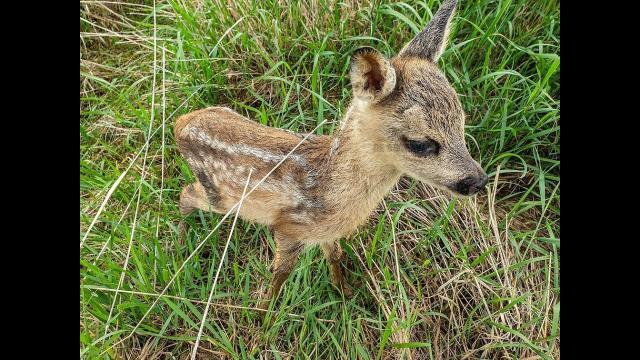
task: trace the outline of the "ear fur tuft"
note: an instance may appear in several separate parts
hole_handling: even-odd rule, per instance
[[[371,102],[376,102],[383,98],[391,92],[395,86],[396,78],[394,69],[386,58],[378,51],[370,47],[364,47],[355,51],[351,59],[351,66],[350,75],[354,96],[363,100]]]

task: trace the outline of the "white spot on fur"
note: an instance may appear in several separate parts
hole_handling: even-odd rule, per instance
[[[195,128],[190,128],[189,133],[190,137],[210,147],[227,153],[230,155],[240,155],[251,156],[267,162],[275,164],[281,161],[286,155],[274,154],[266,150],[254,147],[244,144],[229,144],[213,138],[206,133]],[[287,173],[280,182],[270,178],[261,183],[260,190],[269,192],[289,194],[294,205],[313,206],[312,202],[304,195],[295,179]],[[205,154],[200,154],[201,158],[207,158],[207,162],[208,168],[212,168],[217,174],[216,180],[220,182],[225,182],[237,184],[243,184],[246,180],[248,171],[247,167],[239,163],[229,166],[223,161],[217,161],[212,157]],[[308,164],[307,160],[301,156],[296,154],[292,154],[287,158],[297,163],[305,169],[308,174],[303,185],[307,188],[313,187],[317,184],[316,179],[317,174]],[[259,179],[250,181],[250,186],[254,186],[258,183]]]
[[[211,137],[207,133],[195,128],[188,128],[190,136],[211,147],[228,153],[232,155],[244,155],[256,157],[266,162],[272,162],[276,163],[282,160],[286,155],[275,154],[263,149],[257,148],[244,144],[228,144]],[[303,166],[308,166],[308,162],[301,156],[296,154],[292,154],[287,158]]]

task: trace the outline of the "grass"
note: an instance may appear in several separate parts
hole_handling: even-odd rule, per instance
[[[559,2],[553,0],[527,1],[460,0],[448,47],[439,63],[459,95],[467,116],[467,141],[472,154],[490,174],[489,190],[473,199],[456,199],[404,177],[366,225],[345,241],[347,277],[354,287],[354,298],[345,301],[331,286],[322,252],[313,248],[303,254],[271,314],[272,326],[263,325],[253,308],[266,291],[274,243],[268,228],[238,220],[216,285],[198,349],[199,358],[314,359],[337,358],[364,359],[408,358],[415,359],[559,358],[560,238]],[[171,128],[177,116],[206,106],[223,105],[270,126],[308,133],[324,120],[317,133],[332,134],[352,98],[347,75],[350,53],[360,46],[373,46],[391,57],[429,21],[439,1],[362,2],[247,0],[233,2],[172,0],[135,2],[80,1],[80,207],[80,353],[82,358],[189,358],[231,226],[229,218],[212,233],[222,216],[200,212],[188,219],[192,226],[184,243],[177,240],[178,191],[194,178],[176,149]]]

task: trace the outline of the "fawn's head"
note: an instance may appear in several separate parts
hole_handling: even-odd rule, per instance
[[[417,179],[462,195],[473,195],[486,186],[487,175],[470,155],[465,143],[464,130],[465,116],[456,93],[436,64],[446,45],[449,26],[455,6],[456,0],[445,0],[425,29],[412,40],[391,61],[372,48],[362,48],[353,55],[350,75],[354,94],[354,106],[360,114],[361,128],[364,133],[363,139],[375,142],[376,153],[385,161],[393,165],[400,171]]]

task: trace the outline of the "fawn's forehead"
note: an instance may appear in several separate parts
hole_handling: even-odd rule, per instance
[[[392,59],[392,64],[396,72],[396,87],[389,96],[381,101],[380,105],[387,107],[395,113],[399,118],[418,118],[427,122],[427,126],[447,132],[458,132],[464,127],[464,114],[457,95],[442,72],[431,62],[417,58],[400,58]]]

